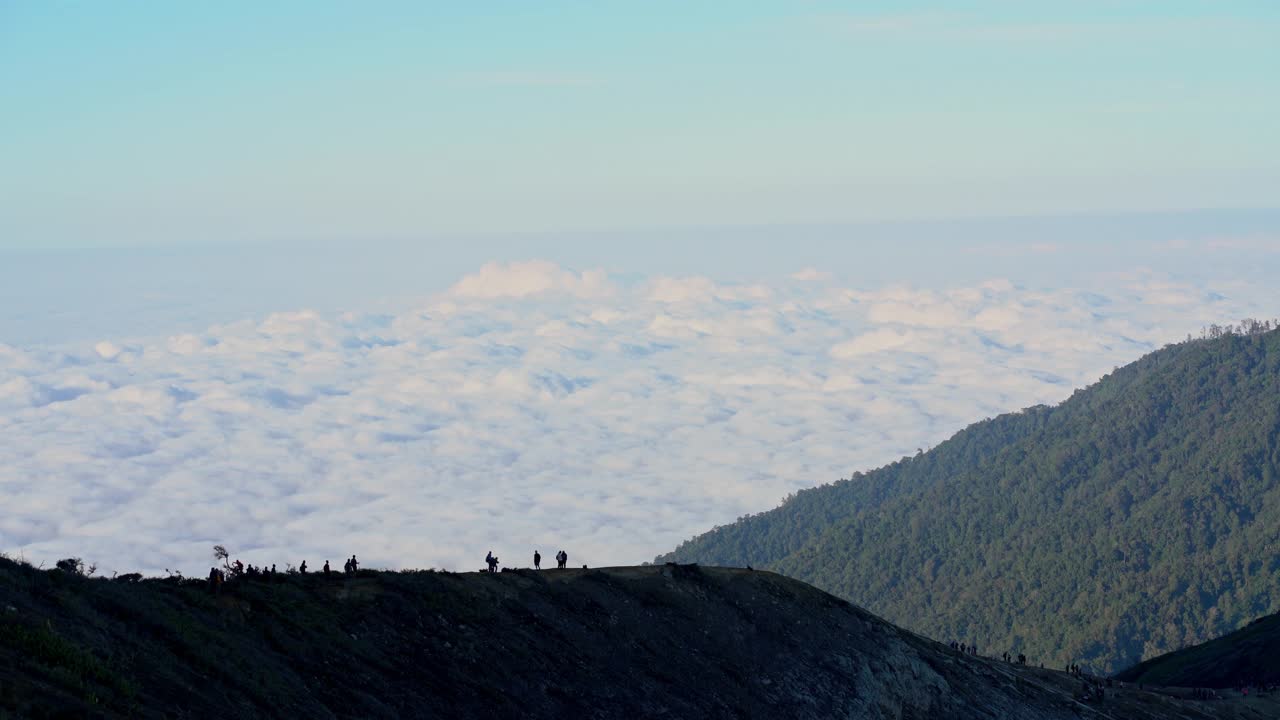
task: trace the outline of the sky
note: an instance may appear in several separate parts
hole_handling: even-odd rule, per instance
[[[396,238],[448,247],[441,235],[925,219],[1275,206],[1280,190],[1279,6],[1272,2],[843,2],[811,2],[381,3],[376,10],[347,3],[194,4],[6,2],[0,15],[0,248],[33,248]]]
[[[46,564],[77,555],[109,572],[206,574],[215,543],[250,563],[317,564],[356,553],[366,566],[476,568],[488,549],[516,566],[565,548],[575,564],[638,564],[715,525],[773,507],[786,495],[932,447],[972,422],[1039,403],[1056,403],[1119,366],[1213,324],[1280,315],[1274,278],[1280,275],[1280,7],[1272,3],[837,3],[455,3],[307,4],[1,3],[0,18],[0,552]]]

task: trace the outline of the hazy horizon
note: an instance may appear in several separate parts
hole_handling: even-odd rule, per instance
[[[920,3],[576,4],[479,7],[410,3],[359,6],[288,2],[259,6],[4,4],[0,12],[0,514],[0,551],[45,562],[80,555],[110,570],[205,572],[216,542],[253,564],[332,560],[356,552],[368,565],[474,567],[490,548],[511,564],[564,547],[576,563],[641,562],[716,524],[773,507],[783,496],[928,447],[982,417],[1059,399],[1110,370],[1210,324],[1280,316],[1273,278],[1280,276],[1280,108],[1273,69],[1280,66],[1280,6],[1272,3],[1048,4],[984,0],[955,9]]]

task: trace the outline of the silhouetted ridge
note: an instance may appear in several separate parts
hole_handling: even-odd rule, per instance
[[[485,573],[379,572],[227,580],[215,594],[208,582],[173,579],[117,582],[60,570],[43,571],[0,560],[0,717],[437,718],[750,718],[1047,719],[1088,717],[1167,718],[1174,707],[1185,718],[1238,717],[1225,706],[1187,709],[1161,694],[1105,685],[1105,681],[963,654],[893,626],[840,599],[773,573],[720,568],[673,566]]]
[[[1037,406],[975,424],[928,452],[828,485],[794,494],[778,508],[699,535],[658,560],[766,567],[814,584],[865,606],[890,620],[934,637],[972,637],[986,646],[1047,658],[1055,667],[1073,661],[1104,672],[1235,629],[1260,614],[1280,610],[1280,565],[1273,550],[1280,540],[1280,332],[1255,323],[1245,328],[1211,328],[1204,338],[1164,348],[1114,372],[1055,407]]]
[[[1210,641],[1153,658],[1117,674],[1117,679],[1151,684],[1209,688],[1235,688],[1243,685],[1270,686],[1280,684],[1280,614],[1273,614],[1256,620],[1236,631]]]

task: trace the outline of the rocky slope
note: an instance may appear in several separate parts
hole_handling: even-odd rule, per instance
[[[805,584],[763,571],[675,566],[480,574],[361,572],[357,578],[290,577],[230,583],[215,597],[202,582],[171,579],[125,583],[42,570],[0,559],[0,717],[76,717],[649,718],[1066,718],[1275,717],[1276,705],[1189,702],[1146,690],[1112,687],[1102,702],[1077,700],[1084,681],[1062,673],[965,655],[886,623],[872,614]]]

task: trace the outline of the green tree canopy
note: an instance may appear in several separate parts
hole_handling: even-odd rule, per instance
[[[1021,652],[1055,667],[1074,661],[1097,671],[1108,671],[1236,629],[1257,616],[1280,610],[1280,335],[1271,324],[1248,321],[1238,328],[1214,326],[1201,338],[1166,347],[1112,373],[1055,407],[1037,406],[972,425],[931,451],[789,497],[781,506],[691,539],[658,560],[763,567],[792,575],[869,608],[893,622],[939,639],[975,642],[987,652]]]

